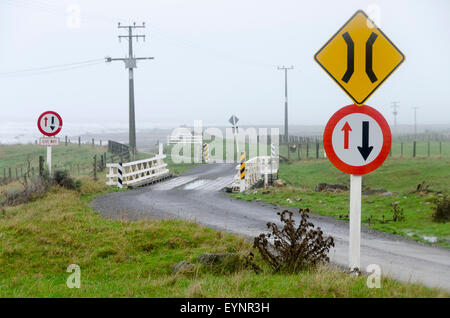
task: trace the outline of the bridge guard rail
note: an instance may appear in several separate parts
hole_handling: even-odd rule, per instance
[[[278,174],[278,163],[275,157],[267,156],[259,156],[248,160],[245,163],[245,178],[243,179],[240,178],[240,165],[236,166],[237,173],[236,173],[234,181],[231,187],[233,192],[242,192],[249,189],[263,179],[266,174],[272,176]],[[273,177],[270,178],[273,180]]]
[[[121,173],[122,186],[128,187],[129,186],[137,186],[142,183],[146,183],[169,175],[169,171],[165,162],[164,164],[165,155],[156,155],[155,157],[121,164],[121,170],[119,163],[110,163],[106,165],[108,172],[106,176],[108,180],[105,184],[120,187],[119,182],[119,173]]]

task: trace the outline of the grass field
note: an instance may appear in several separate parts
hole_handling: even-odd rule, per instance
[[[179,220],[172,220],[131,222],[106,220],[93,211],[89,205],[90,200],[97,195],[109,190],[101,183],[85,178],[80,192],[54,187],[43,198],[27,204],[14,207],[7,207],[0,212],[0,297],[300,297],[450,297],[447,292],[418,285],[402,283],[383,277],[380,288],[369,289],[366,285],[366,278],[347,275],[334,269],[322,267],[318,269],[288,275],[274,274],[265,266],[260,274],[244,269],[230,270],[213,268],[199,265],[196,260],[199,254],[206,252],[234,252],[245,255],[251,248],[250,244],[241,238]],[[65,283],[70,274],[66,270],[70,264],[78,264],[81,270],[81,288],[68,288]],[[172,266],[183,259],[195,263],[195,270],[189,274],[172,274]],[[260,259],[256,256],[256,262],[260,263]]]
[[[55,169],[62,169],[69,170],[73,175],[91,173],[93,169],[93,159],[94,155],[98,156],[107,152],[107,147],[93,146],[84,144],[80,146],[73,144],[66,146],[62,143],[61,145],[52,147],[52,167]],[[31,144],[25,145],[0,145],[0,177],[8,176],[8,169],[11,168],[12,172],[12,178],[16,177],[15,169],[18,168],[18,174],[23,173],[28,169],[28,162],[30,163],[30,167],[34,167],[35,174],[38,174],[39,168],[39,156],[43,156],[46,161],[46,155],[47,147]],[[78,167],[80,172],[78,174]]]
[[[415,193],[418,184],[424,182],[429,185],[429,189],[446,194],[450,194],[450,158],[422,158],[410,159],[388,158],[384,164],[377,170],[363,177],[363,187],[380,188],[393,192],[392,196],[368,195],[363,195],[362,206],[362,221],[364,226],[386,232],[398,234],[428,243],[434,243],[450,248],[450,223],[437,223],[432,220],[434,206],[433,200],[439,195],[435,193]],[[328,160],[306,160],[288,164],[281,164],[279,173],[279,177],[287,182],[288,186],[284,188],[272,188],[268,194],[263,191],[253,191],[249,193],[233,194],[232,197],[248,200],[260,200],[275,204],[280,204],[300,208],[308,208],[315,213],[325,215],[330,215],[338,219],[348,220],[349,192],[334,193],[314,191],[316,185],[323,182],[349,185],[349,176],[335,168]],[[393,203],[403,210],[405,220],[393,222],[394,209]]]

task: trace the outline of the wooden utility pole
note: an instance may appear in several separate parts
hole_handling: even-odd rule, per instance
[[[135,155],[136,151],[136,140],[135,117],[135,109],[134,86],[134,73],[133,69],[136,68],[136,64],[137,60],[144,60],[153,59],[153,57],[143,57],[135,58],[133,52],[133,38],[137,41],[141,38],[145,41],[145,35],[134,35],[133,30],[140,28],[145,28],[145,23],[142,23],[142,25],[136,25],[136,22],[132,25],[126,26],[121,26],[119,22],[118,27],[120,29],[128,29],[128,35],[119,35],[119,41],[123,38],[128,40],[128,58],[115,58],[107,57],[105,62],[118,61],[122,61],[125,63],[125,67],[128,69],[129,89],[129,146],[133,156]]]
[[[285,79],[285,111],[284,126],[285,130],[284,133],[285,139],[288,145],[289,145],[289,141],[288,124],[288,81],[287,72],[288,70],[292,70],[294,68],[293,66],[289,67],[281,66],[283,67],[277,67],[278,70],[282,70],[284,71]],[[288,157],[289,155],[289,146],[288,148]]]

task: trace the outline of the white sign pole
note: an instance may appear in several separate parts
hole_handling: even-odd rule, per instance
[[[49,174],[50,177],[51,175],[51,160],[52,148],[51,146],[47,146],[47,162]]]
[[[239,157],[240,154],[239,147],[239,143],[237,129],[236,125],[234,125],[234,134],[236,142],[236,150]]]
[[[350,225],[349,234],[349,262],[350,270],[360,269],[360,241],[361,219],[361,201],[362,179],[362,175],[356,175],[350,174],[350,206],[349,227]]]

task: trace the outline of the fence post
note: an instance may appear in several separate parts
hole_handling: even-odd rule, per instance
[[[298,143],[297,146],[298,156],[298,160],[301,160],[301,157],[300,152],[301,152],[300,149],[300,145],[302,144]]]
[[[427,146],[427,154],[429,158],[430,156],[430,142],[428,139]]]
[[[319,144],[317,140],[316,142],[316,159],[320,158],[319,157]]]
[[[440,152],[440,156],[442,156],[442,141],[440,141],[439,144]]]
[[[101,156],[101,159],[100,166],[102,170],[104,167],[104,159],[103,155],[99,155]]]
[[[413,141],[413,158],[417,157],[416,156],[416,141]]]
[[[16,174],[16,179],[19,179],[18,170],[16,166],[15,170]]]
[[[401,157],[403,157],[403,142],[401,142]]]
[[[287,148],[288,162],[290,159],[290,148],[289,137],[287,140]]]
[[[9,180],[12,180],[12,172],[10,167],[8,168],[9,170]]]
[[[309,141],[310,140],[306,139],[306,157],[308,160],[309,156]]]
[[[81,138],[79,135],[78,140],[78,144],[80,148],[81,146]]]
[[[68,144],[68,137],[66,134],[65,139],[65,146],[69,145]]]
[[[80,168],[78,163],[77,166],[78,176],[80,173]]]
[[[41,177],[43,176],[44,164],[44,160],[43,156],[39,156],[39,176]]]
[[[97,155],[94,155],[94,163],[93,168],[94,180],[97,181]]]
[[[92,146],[93,148],[95,143],[94,138],[92,138]]]

